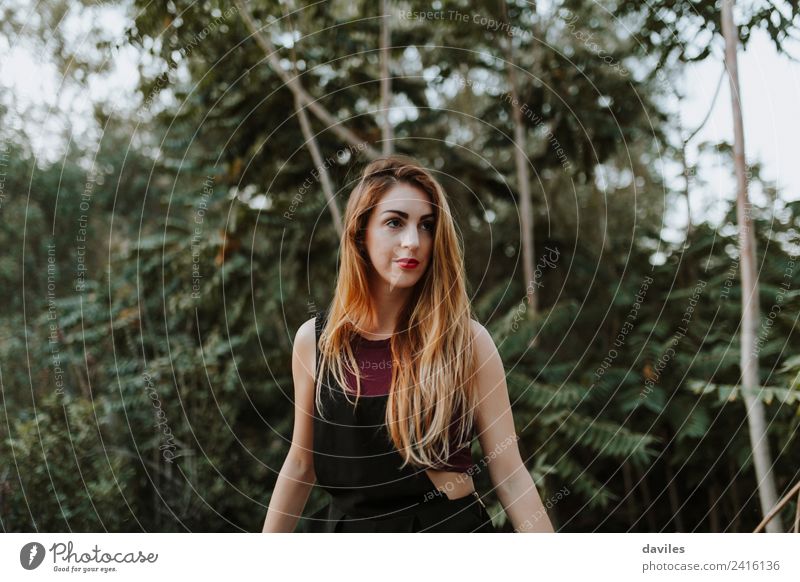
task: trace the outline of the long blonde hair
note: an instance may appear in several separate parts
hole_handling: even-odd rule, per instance
[[[399,182],[414,186],[427,193],[434,208],[435,220],[431,261],[426,271],[415,286],[399,318],[396,331],[390,342],[392,358],[392,385],[387,402],[385,422],[392,442],[404,459],[403,465],[444,466],[452,453],[449,430],[453,430],[460,443],[471,439],[476,395],[472,386],[475,368],[470,303],[465,284],[463,253],[444,190],[430,172],[408,156],[393,155],[372,161],[365,167],[359,182],[351,192],[345,212],[345,227],[341,240],[340,266],[335,292],[320,339],[316,394],[317,407],[322,412],[321,391],[327,369],[339,386],[346,386],[345,369],[356,378],[356,406],[361,393],[361,380],[351,343],[359,329],[364,329],[377,320],[368,287],[369,260],[364,243],[367,224],[373,209],[387,191]]]

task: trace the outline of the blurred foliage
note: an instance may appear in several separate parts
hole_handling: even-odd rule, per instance
[[[95,152],[72,145],[58,163],[41,166],[24,136],[10,137],[0,235],[2,246],[15,250],[0,257],[0,283],[7,306],[0,318],[0,360],[4,419],[0,442],[0,523],[4,531],[259,531],[290,440],[293,423],[291,353],[295,330],[332,296],[339,242],[317,185],[296,200],[313,167],[297,122],[292,98],[228,2],[136,2],[126,40],[151,60],[140,85],[142,119],[122,119],[97,106],[95,117],[104,134]],[[515,36],[521,97],[539,117],[527,117],[537,258],[559,257],[541,272],[537,317],[528,320],[520,264],[519,224],[510,109],[497,31],[456,20],[396,19],[393,92],[415,111],[396,125],[397,148],[440,172],[465,244],[469,284],[477,317],[491,331],[503,359],[523,456],[545,502],[563,488],[570,492],[549,511],[561,531],[751,531],[760,520],[743,403],[738,390],[739,281],[734,207],[719,225],[695,224],[688,240],[672,243],[662,234],[666,211],[682,199],[662,177],[664,152],[674,152],[672,119],[663,104],[663,87],[652,74],[626,76],[599,58],[568,24],[574,18],[621,64],[640,39],[623,31],[608,10],[565,1],[558,10],[536,15],[514,4],[508,10],[513,26],[547,32]],[[319,3],[280,20],[284,4],[263,0],[252,7],[286,60],[289,29],[299,30],[294,46],[303,85],[359,137],[372,142],[381,136],[374,113],[379,101],[377,4],[364,1]],[[800,204],[775,203],[754,216],[761,289],[760,370],[779,492],[796,482],[800,465],[797,319],[800,272],[796,265]],[[364,159],[348,153],[329,167],[343,206]],[[499,19],[496,2],[441,1],[439,9]],[[334,134],[312,119],[321,150],[330,157],[344,146]],[[493,493],[489,494],[497,527],[511,529]],[[309,516],[326,501],[315,488],[304,512]],[[475,477],[479,491],[492,490],[485,470]],[[430,10],[428,3],[406,2],[407,10]],[[684,334],[676,335],[691,304],[693,310]],[[783,308],[768,324],[779,294]]]

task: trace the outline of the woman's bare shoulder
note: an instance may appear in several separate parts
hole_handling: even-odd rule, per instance
[[[473,338],[476,341],[485,343],[487,339],[493,342],[490,333],[486,329],[481,323],[474,319],[470,319],[470,324],[472,332]]]
[[[482,324],[472,318],[470,321],[475,353],[477,361],[482,365],[489,360],[498,359],[500,358],[497,347],[491,333]]]
[[[298,329],[295,335],[295,349],[305,353],[315,350],[316,337],[315,318],[312,317],[303,323]]]
[[[293,368],[295,375],[296,390],[302,390],[306,384],[305,382],[299,383],[301,377],[309,379],[308,386],[308,390],[312,389],[310,380],[314,378],[316,371],[316,344],[315,321],[313,317],[300,326],[295,335],[293,350]]]

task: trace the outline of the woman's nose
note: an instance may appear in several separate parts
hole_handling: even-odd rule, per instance
[[[403,234],[403,246],[411,248],[415,248],[419,246],[419,237],[417,232],[415,228],[406,228]]]

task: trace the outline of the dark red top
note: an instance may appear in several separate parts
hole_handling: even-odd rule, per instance
[[[388,395],[391,384],[392,374],[392,362],[389,338],[381,340],[368,340],[359,335],[353,345],[354,353],[361,374],[361,398],[368,397],[384,397]],[[458,449],[457,434],[457,418],[454,418],[451,428],[451,450],[456,450],[451,455],[445,467],[441,467],[442,470],[461,472],[466,472],[472,465],[471,447],[469,442],[462,447]],[[345,375],[351,395],[355,396],[356,388],[355,376],[345,370]]]

